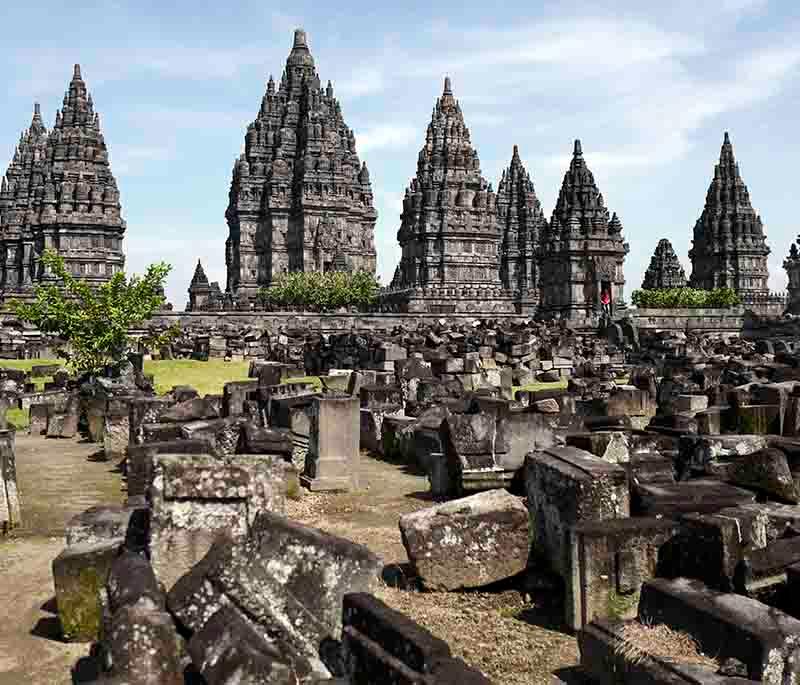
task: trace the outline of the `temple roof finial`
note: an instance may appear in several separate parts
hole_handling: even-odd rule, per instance
[[[726,131],[724,133],[724,143],[730,144],[730,140],[729,133],[730,132]]]
[[[446,95],[452,95],[452,89],[451,80],[449,76],[445,76],[444,85],[444,89],[443,94]]]
[[[81,69],[80,64],[75,64],[74,67],[73,79],[80,79],[82,78],[81,73]]]
[[[294,42],[293,47],[307,47],[307,39],[305,30],[302,28],[296,28],[294,34]]]
[[[577,138],[574,143],[574,156],[578,157],[582,156],[582,152],[581,141]]]

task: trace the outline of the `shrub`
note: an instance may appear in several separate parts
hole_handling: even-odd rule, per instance
[[[377,302],[380,284],[373,274],[363,271],[351,272],[295,272],[280,275],[270,287],[261,289],[258,296],[267,308],[312,308],[319,311],[326,311],[344,307],[356,307],[363,309]]]
[[[646,289],[633,291],[631,299],[633,304],[638,307],[645,308],[723,308],[741,304],[741,298],[732,288],[719,288],[708,290],[684,287],[685,288],[655,289]]]
[[[13,300],[9,303],[12,311],[23,320],[31,323],[44,333],[56,335],[69,343],[69,350],[59,351],[76,373],[100,373],[108,366],[124,360],[131,343],[127,332],[152,316],[164,302],[163,284],[171,267],[163,263],[150,265],[144,275],[127,277],[122,271],[114,274],[110,280],[96,287],[74,277],[67,269],[63,257],[53,250],[46,250],[42,256],[42,263],[57,280],[52,283],[36,286],[35,299],[30,303]],[[177,333],[177,328],[172,328],[161,334],[144,339],[145,344],[156,346],[167,344]]]

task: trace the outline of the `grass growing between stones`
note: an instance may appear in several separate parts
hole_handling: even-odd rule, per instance
[[[632,621],[624,626],[621,633],[622,640],[616,650],[619,655],[629,663],[638,664],[645,662],[649,657],[665,658],[678,661],[682,663],[701,666],[716,670],[721,666],[716,660],[702,653],[694,639],[687,633],[676,631],[663,624],[653,626]]]
[[[6,418],[9,424],[9,426],[17,430],[23,430],[29,428],[30,422],[29,411],[17,408],[9,408],[6,413]]]

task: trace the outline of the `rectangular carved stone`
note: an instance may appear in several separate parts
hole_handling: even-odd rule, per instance
[[[309,444],[302,481],[305,486],[314,491],[325,490],[353,490],[358,488],[360,426],[359,421],[359,399],[347,397],[339,398],[318,397],[313,399],[310,421]]]
[[[574,447],[552,447],[539,452],[533,452],[526,457],[526,483],[528,503],[536,530],[533,535],[535,552],[543,556],[556,572],[567,578],[571,575],[570,559],[570,528],[582,521],[596,521],[629,517],[630,509],[627,475],[624,469]]]
[[[153,478],[150,494],[152,509],[150,552],[153,567],[160,581],[169,589],[175,581],[204,556],[217,536],[222,532],[234,537],[246,536],[259,512],[276,510],[282,512],[285,505],[285,461],[266,455],[237,455],[225,463],[211,457],[163,454],[153,456]]]

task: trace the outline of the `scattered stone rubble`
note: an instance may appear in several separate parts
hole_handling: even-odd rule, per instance
[[[690,336],[672,332],[643,334],[619,323],[600,336],[530,324],[504,327],[483,323],[331,336],[293,330],[250,366],[250,380],[227,383],[221,395],[201,397],[185,386],[156,398],[136,356],[112,378],[82,384],[70,381],[37,395],[31,409],[45,418],[31,430],[44,435],[61,434],[70,423],[99,443],[107,459],[124,460],[128,485],[127,507],[90,509],[69,524],[66,547],[53,566],[62,630],[68,639],[98,641],[97,653],[107,672],[128,682],[179,682],[187,667],[210,683],[232,683],[238,672],[258,682],[456,682],[487,682],[450,655],[448,646],[368,594],[389,567],[363,547],[284,519],[285,500],[307,489],[356,491],[361,448],[425,473],[439,505],[401,517],[398,529],[410,560],[404,582],[432,592],[510,585],[525,594],[563,597],[563,623],[578,634],[583,672],[599,683],[788,683],[800,676],[800,604],[796,599],[800,557],[800,348],[787,336],[748,342],[733,336]],[[625,641],[635,623],[660,624],[689,635],[721,668],[652,656],[631,660]],[[563,385],[543,390],[523,387],[551,372]],[[31,393],[5,393],[23,404]]]

